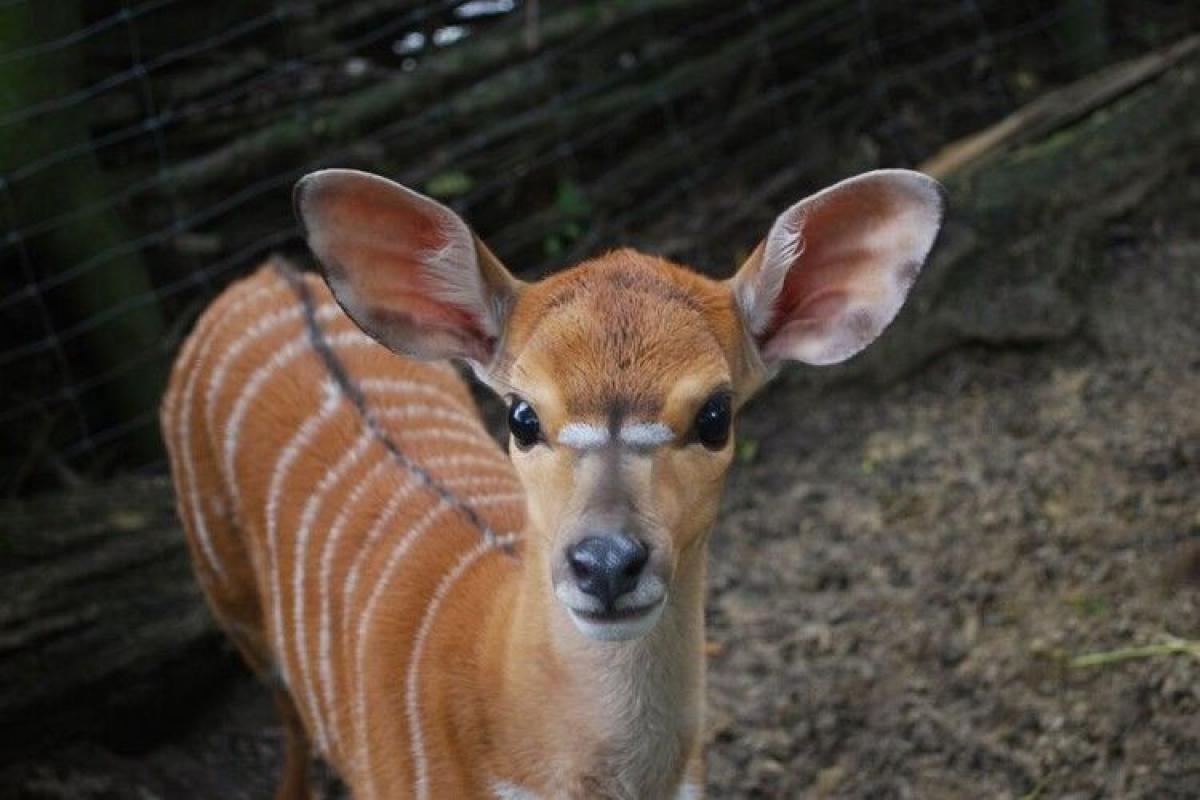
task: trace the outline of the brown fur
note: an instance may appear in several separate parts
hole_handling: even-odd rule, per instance
[[[327,479],[367,428],[345,397],[293,460],[279,491],[277,538],[273,559],[268,518],[275,467],[333,390],[327,366],[310,346],[262,385],[242,420],[232,471],[224,465],[227,426],[256,369],[306,333],[302,313],[274,328],[232,359],[207,419],[204,400],[218,363],[257,322],[299,307],[297,297],[275,270],[266,268],[227,290],[201,318],[176,363],[162,413],[181,509],[202,584],[218,619],[260,675],[284,678],[278,701],[292,742],[280,797],[302,797],[308,790],[302,752],[322,727],[329,731],[323,753],[359,797],[487,797],[492,781],[503,780],[546,796],[617,797],[672,797],[687,774],[697,781],[702,723],[704,547],[730,454],[685,445],[691,418],[714,387],[731,386],[741,368],[742,334],[727,288],[674,265],[629,251],[619,251],[527,288],[518,299],[504,344],[502,382],[534,399],[549,436],[569,417],[606,420],[614,411],[670,425],[679,440],[638,465],[628,480],[656,551],[673,562],[669,609],[645,640],[616,647],[581,641],[548,591],[545,567],[588,489],[566,448],[514,455],[533,515],[526,526],[520,500],[478,506],[486,490],[458,493],[490,529],[487,534],[460,513],[443,512],[407,553],[361,642],[356,629],[396,542],[439,498],[426,487],[414,490],[387,534],[370,543],[363,541],[384,507],[413,478],[373,437],[333,483]],[[515,491],[513,470],[477,422],[458,426],[476,438],[472,443],[420,439],[422,430],[444,423],[425,414],[384,423],[396,445],[439,480],[486,479]],[[381,376],[434,387],[440,397],[365,392],[370,409],[413,402],[474,416],[467,391],[449,368],[403,359],[366,340],[336,350],[353,384]],[[466,553],[482,549],[441,600],[419,660],[417,702],[426,784],[418,788],[407,683],[417,632],[440,583]],[[322,621],[321,552],[337,524],[342,536],[331,553],[332,616]],[[333,708],[321,704],[320,651],[323,624],[330,626]],[[320,324],[325,338],[362,336],[339,310]],[[439,469],[431,458],[482,453],[483,467]],[[304,562],[302,631],[293,623],[295,566]],[[343,609],[340,595],[357,557],[363,562],[357,589]],[[303,558],[295,560],[306,504],[323,495],[310,519]],[[213,573],[196,521],[203,521],[224,576]],[[316,307],[332,303],[323,283],[303,279]],[[510,549],[488,540],[525,529],[523,541]],[[275,596],[283,602],[282,630],[275,630],[272,609]],[[667,670],[651,678],[641,674],[650,659]],[[355,718],[358,693],[368,696],[364,719]],[[309,680],[295,651],[304,639]]]
[[[392,351],[422,358],[462,358],[501,395],[531,404],[541,429],[507,459],[484,432],[462,383],[451,369],[396,356],[357,329],[321,282],[276,265],[228,289],[202,317],[177,360],[161,413],[180,505],[200,580],[218,619],[258,673],[274,683],[288,745],[281,799],[307,796],[306,754],[313,745],[345,778],[357,798],[588,797],[659,800],[700,792],[704,689],[703,618],[706,546],[734,445],[721,427],[702,443],[696,414],[728,394],[736,410],[785,359],[826,365],[850,358],[894,319],[941,223],[942,201],[936,182],[913,172],[883,170],[843,181],[787,209],[732,281],[716,282],[661,259],[622,249],[530,285],[515,279],[450,209],[385,179],[349,170],[325,170],[302,178],[295,192],[307,239],[343,309]],[[593,625],[585,567],[567,557],[586,540],[613,541],[620,535],[647,556],[617,616]]]
[[[532,404],[542,433],[505,457],[487,437],[454,371],[394,356],[354,327],[321,283],[276,266],[230,288],[202,318],[177,360],[162,415],[183,517],[202,583],[219,620],[256,670],[272,682],[288,736],[283,799],[307,795],[306,755],[311,744],[333,764],[358,798],[538,797],[669,798],[700,782],[704,684],[703,621],[706,545],[733,450],[733,436],[701,442],[695,419],[709,400],[728,394],[738,408],[785,359],[825,365],[849,358],[876,337],[897,313],[941,223],[942,201],[936,183],[913,172],[881,170],[844,181],[787,209],[732,281],[716,282],[657,258],[622,249],[531,285],[513,278],[451,210],[379,176],[329,169],[302,178],[295,196],[308,239],[343,309],[395,353],[464,360],[501,395]],[[567,558],[584,539],[613,540],[635,541],[647,556],[627,600],[642,604],[640,622],[589,622],[580,567]]]
[[[267,268],[228,289],[201,318],[175,366],[164,405],[163,425],[171,456],[180,508],[201,580],[216,616],[256,670],[273,683],[278,673],[290,673],[280,704],[286,723],[292,716],[292,702],[302,726],[289,726],[289,738],[307,741],[315,726],[314,701],[296,667],[292,585],[295,539],[306,500],[365,428],[346,399],[294,462],[282,490],[277,551],[272,567],[267,540],[267,509],[272,468],[289,441],[320,405],[329,380],[324,364],[306,343],[302,355],[267,381],[246,414],[232,474],[223,470],[224,431],[236,400],[255,370],[290,341],[304,341],[304,321],[299,315],[270,331],[233,360],[215,399],[213,425],[205,415],[205,392],[215,366],[253,323],[297,306],[296,296],[274,270]],[[372,749],[378,754],[380,797],[405,796],[412,782],[407,760],[403,679],[420,614],[400,612],[403,607],[422,609],[450,564],[481,541],[480,531],[457,513],[442,513],[433,532],[416,543],[365,641],[367,656],[361,675],[355,663],[355,624],[397,538],[437,501],[427,487],[413,491],[387,534],[375,541],[363,561],[357,592],[343,609],[341,592],[368,530],[390,498],[402,491],[410,477],[373,438],[359,458],[328,491],[311,524],[304,590],[306,597],[305,637],[311,668],[318,669],[320,582],[317,554],[347,497],[377,463],[385,464],[351,510],[332,560],[333,671],[339,728],[325,755],[353,787],[364,782],[352,755],[363,747],[351,725],[354,692],[362,685],[371,687],[367,724]],[[441,392],[436,398],[421,395],[367,396],[372,407],[416,402],[458,412],[473,422],[457,426],[474,436],[474,444],[421,440],[421,430],[446,423],[428,414],[382,423],[397,445],[441,479],[461,478],[470,471],[429,467],[432,455],[472,454],[485,464],[474,471],[493,485],[461,495],[466,504],[498,487],[512,494],[519,489],[508,462],[477,421],[469,394],[451,368],[400,359],[362,334],[339,310],[324,326],[325,333],[361,338],[361,345],[337,353],[354,379],[381,377],[422,383]],[[516,559],[497,546],[472,566],[458,586],[455,598],[478,583],[480,596],[491,595],[516,573]],[[519,531],[523,515],[519,496],[499,505],[477,506],[478,515],[498,534]],[[191,459],[205,523],[225,578],[215,575],[198,539],[184,457]],[[472,647],[455,647],[453,658],[437,654],[457,612],[450,606],[432,635],[424,661],[429,664],[470,664]],[[307,789],[304,760],[291,747],[282,796],[303,796]],[[284,655],[273,648],[271,598],[278,593],[284,603]],[[234,303],[263,288],[271,292],[231,317],[220,318]],[[332,301],[318,278],[305,281],[318,306]],[[422,692],[422,713],[437,716],[438,692]],[[187,451],[180,436],[184,415],[191,423]],[[234,505],[232,485],[236,483],[241,501]],[[467,603],[477,613],[490,604]],[[277,593],[274,575],[284,577]]]

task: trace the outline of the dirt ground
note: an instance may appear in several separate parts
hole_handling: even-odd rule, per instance
[[[889,389],[816,389],[782,380],[739,420],[740,451],[711,558],[708,795],[715,798],[1200,798],[1200,655],[1162,654],[1085,668],[1070,659],[1088,653],[1200,637],[1200,233],[1193,222],[1148,214],[1113,235],[1081,336],[1067,343],[1033,349],[960,349]],[[148,753],[118,754],[86,743],[0,770],[0,796],[18,798],[263,798],[271,795],[280,740],[266,695],[247,678],[236,680],[170,742]]]

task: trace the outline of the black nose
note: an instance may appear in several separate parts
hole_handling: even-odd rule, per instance
[[[643,544],[625,535],[618,534],[588,537],[568,549],[567,558],[580,590],[601,600],[607,610],[612,610],[616,599],[635,588],[642,570],[648,559],[649,552]]]

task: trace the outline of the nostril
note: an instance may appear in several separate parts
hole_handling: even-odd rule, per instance
[[[570,549],[568,556],[568,563],[575,578],[580,581],[586,580],[592,577],[595,570],[595,559],[587,552],[578,547]]]
[[[641,574],[648,560],[649,554],[647,548],[639,542],[625,538],[618,562],[619,566],[618,578],[616,582],[614,596],[619,596],[635,589]]]
[[[646,548],[639,543],[634,542],[632,547],[626,556],[626,561],[621,572],[624,577],[631,577],[635,578],[640,574],[648,559],[649,554]]]

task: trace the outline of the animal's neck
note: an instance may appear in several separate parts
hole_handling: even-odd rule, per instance
[[[544,555],[527,552],[512,603],[495,619],[483,665],[493,675],[500,675],[502,688],[494,722],[500,742],[528,744],[502,767],[497,779],[520,782],[541,796],[673,797],[700,744],[704,688],[703,617],[706,548],[701,544],[682,554],[663,615],[653,631],[633,643],[592,642],[578,632],[551,593],[544,570]]]

